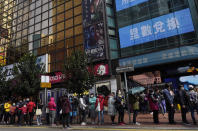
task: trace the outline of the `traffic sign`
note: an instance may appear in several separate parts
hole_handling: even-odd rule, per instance
[[[51,88],[51,83],[42,82],[40,85],[42,88]]]
[[[134,66],[132,65],[128,65],[130,66],[121,66],[116,68],[116,72],[119,73],[127,72],[134,71]]]

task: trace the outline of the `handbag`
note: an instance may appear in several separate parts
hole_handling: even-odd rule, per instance
[[[42,113],[41,109],[36,109],[36,113],[37,117],[38,115],[42,115]]]

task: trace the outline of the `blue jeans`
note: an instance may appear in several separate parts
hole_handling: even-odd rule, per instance
[[[196,123],[195,114],[194,116],[194,111],[198,109],[197,108],[196,105],[192,105],[190,108],[191,116],[194,123]]]
[[[98,111],[98,122],[99,124],[103,124],[104,122],[104,116],[103,111]]]

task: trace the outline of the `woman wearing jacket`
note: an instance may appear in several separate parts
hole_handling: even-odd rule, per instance
[[[102,95],[98,95],[98,97],[97,97],[95,106],[96,110],[98,113],[98,124],[100,125],[104,123],[104,113],[103,115],[104,111],[103,113],[104,109],[104,97]]]
[[[115,97],[115,93],[111,93],[110,97],[109,95],[108,104],[108,115],[110,115],[112,123],[112,125],[115,124],[114,121],[116,113],[115,102],[116,102]]]
[[[90,112],[91,122],[93,124],[95,124],[95,116],[96,118],[95,112],[95,108],[96,98],[93,93],[90,95],[89,102],[90,107],[89,105]]]
[[[52,98],[51,96],[50,101],[48,104],[49,113],[50,123],[53,127],[54,125],[54,121],[56,113],[56,106],[53,96]]]
[[[159,122],[158,116],[159,114],[158,99],[158,98],[152,89],[151,91],[150,89],[148,98],[149,102],[150,108],[153,112],[153,119],[155,124],[158,124]]]
[[[79,100],[79,105],[80,109],[79,107],[80,111],[79,109],[80,115],[81,126],[82,124],[83,126],[86,125],[86,110],[87,106],[84,98],[82,94]]]
[[[136,119],[138,114],[139,108],[139,94],[135,94],[133,98],[132,108],[133,106],[132,110],[133,108],[133,124],[139,125],[141,124],[137,122]]]

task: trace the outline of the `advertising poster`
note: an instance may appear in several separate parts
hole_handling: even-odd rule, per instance
[[[104,51],[105,53],[104,43],[105,45],[104,30],[104,26],[103,21],[102,23],[94,24],[96,25],[91,25],[91,26],[84,29],[84,43],[85,51],[88,57],[103,58],[105,56]]]
[[[84,27],[85,27],[89,26],[100,21],[103,21],[103,0],[84,0],[83,3],[83,23]]]
[[[83,3],[83,18],[84,36],[84,43],[85,53],[87,54],[88,58],[93,60],[94,61],[100,60],[105,58],[105,34],[104,30],[103,13],[103,0],[84,0]]]

